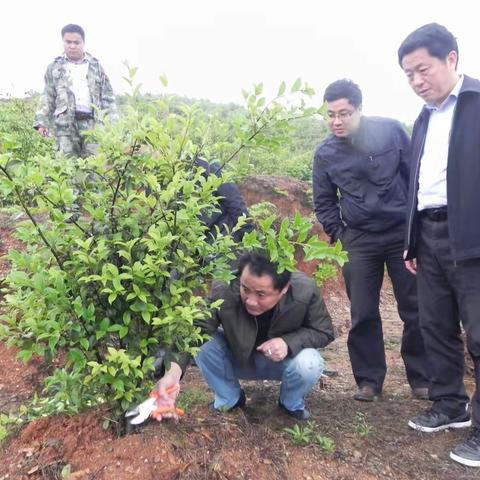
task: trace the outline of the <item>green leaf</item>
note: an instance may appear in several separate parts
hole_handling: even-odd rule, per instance
[[[297,78],[297,79],[292,86],[291,91],[293,93],[298,92],[300,90],[302,83],[301,79],[299,78]]]
[[[163,86],[166,87],[168,86],[168,80],[167,78],[163,73],[159,78]]]
[[[129,328],[126,326],[124,326],[120,328],[118,334],[119,332],[119,336],[122,340],[122,338],[126,337],[129,332]]]

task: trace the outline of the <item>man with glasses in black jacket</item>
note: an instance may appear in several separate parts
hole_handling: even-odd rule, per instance
[[[392,283],[400,317],[404,323],[401,351],[413,397],[427,400],[429,379],[425,350],[419,327],[415,277],[404,268],[403,247],[407,190],[409,171],[409,138],[399,122],[390,119],[362,116],[362,94],[360,88],[350,80],[343,79],[328,85],[323,98],[328,104],[327,121],[332,134],[316,149],[313,168],[313,185],[316,216],[333,243],[340,239],[349,254],[349,260],[343,270],[347,293],[351,302],[351,327],[348,340],[348,347],[353,373],[359,389],[353,399],[361,401],[375,401],[381,395],[386,372],[386,363],[379,303],[380,292],[386,266]]]

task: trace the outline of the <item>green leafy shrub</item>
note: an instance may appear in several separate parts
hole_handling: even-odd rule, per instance
[[[77,412],[91,405],[107,403],[119,411],[144,398],[152,384],[150,374],[159,347],[168,347],[181,354],[195,354],[205,337],[195,323],[211,314],[204,296],[212,279],[231,280],[231,264],[239,247],[234,242],[230,232],[219,234],[214,242],[207,241],[207,229],[200,216],[219,208],[215,192],[223,182],[230,181],[242,166],[245,153],[279,147],[288,133],[290,120],[312,115],[317,111],[300,102],[293,104],[286,102],[286,86],[282,84],[277,97],[268,103],[262,95],[261,84],[245,94],[248,115],[233,116],[226,127],[215,114],[208,115],[194,105],[171,105],[168,95],[152,103],[144,103],[135,86],[120,122],[114,125],[107,123],[90,134],[99,146],[97,156],[73,160],[58,157],[40,149],[25,162],[17,162],[8,145],[0,155],[0,189],[22,208],[28,219],[18,225],[17,234],[27,249],[8,253],[12,268],[5,293],[5,308],[0,324],[0,337],[19,347],[22,360],[39,355],[50,361],[66,351],[65,364],[46,379],[43,396],[37,399],[35,409],[38,413]],[[305,251],[307,260],[317,258],[344,263],[345,254],[308,235],[312,224],[298,215],[294,219],[281,221],[278,231],[274,228],[275,216],[259,221],[259,230],[245,235],[242,248],[266,248],[283,269],[295,269],[294,248],[300,245]],[[202,168],[194,166],[198,155],[214,160],[221,166],[236,165],[219,176],[205,176]],[[313,92],[297,80],[290,92],[302,97]],[[134,69],[130,69],[129,82],[133,85]]]
[[[37,131],[33,129],[35,111],[37,104],[37,97],[32,97],[23,99],[13,98],[0,102],[0,154],[8,156],[11,167],[14,163],[23,164],[27,162],[36,155],[54,154],[55,144],[52,138],[45,138],[39,135]],[[2,206],[8,206],[14,201],[8,194],[8,190],[0,196],[0,202]]]

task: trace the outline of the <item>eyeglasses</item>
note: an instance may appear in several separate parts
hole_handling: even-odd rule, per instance
[[[338,119],[342,121],[347,119],[351,117],[355,112],[355,110],[343,110],[339,112],[336,112],[328,111],[327,114],[328,119],[332,121],[336,119]]]

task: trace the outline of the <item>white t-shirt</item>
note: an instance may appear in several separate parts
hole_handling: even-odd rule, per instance
[[[89,65],[88,61],[85,60],[80,63],[75,63],[70,61],[67,63],[72,85],[71,87],[75,97],[76,111],[79,112],[92,113],[91,98],[88,83],[87,76]]]

